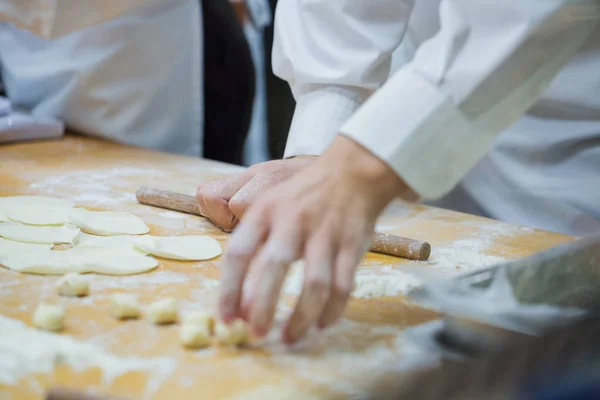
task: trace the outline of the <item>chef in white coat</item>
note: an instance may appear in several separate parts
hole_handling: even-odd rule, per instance
[[[439,31],[419,45],[415,55],[389,77],[391,55],[406,34],[414,4],[408,0],[338,1],[280,0],[277,11],[273,64],[275,72],[291,84],[297,104],[284,159],[260,165],[237,177],[200,186],[197,195],[201,209],[219,225],[230,230],[244,216],[230,240],[221,276],[220,314],[227,321],[240,317],[247,319],[258,336],[270,331],[278,295],[291,261],[305,259],[303,291],[282,335],[290,343],[303,336],[310,326],[327,326],[340,317],[352,290],[354,270],[365,250],[378,215],[393,198],[433,200],[443,197],[460,184],[464,194],[489,215],[506,220],[569,233],[588,233],[600,229],[600,2],[596,0],[504,0],[500,1],[442,0],[439,6]]]
[[[30,110],[33,114],[59,117],[73,130],[131,144],[196,156],[202,155],[203,102],[202,93],[202,34],[200,1],[196,0],[128,0],[114,1],[92,0],[53,1],[41,0],[2,0],[0,4],[0,59],[4,84],[13,104]]]

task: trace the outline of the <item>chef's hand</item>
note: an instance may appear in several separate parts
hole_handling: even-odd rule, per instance
[[[241,174],[227,178],[201,184],[197,187],[196,197],[201,213],[212,221],[217,226],[228,232],[233,230],[249,206],[255,199],[269,188],[284,180],[312,163],[318,157],[314,156],[302,156],[289,159],[271,161],[254,165]]]
[[[303,288],[297,304],[283,332],[284,341],[293,342],[302,337],[311,326],[325,327],[341,316],[353,287],[355,269],[370,244],[376,219],[390,201],[408,189],[391,168],[354,141],[339,134],[331,147],[318,159],[295,175],[267,191],[250,206],[230,240],[221,271],[220,313],[223,320],[227,322],[241,317],[248,321],[257,336],[265,335],[271,328],[278,298],[291,262],[304,258],[305,266]]]

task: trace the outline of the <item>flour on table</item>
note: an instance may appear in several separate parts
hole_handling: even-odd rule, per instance
[[[63,275],[71,272],[86,273],[94,272],[99,274],[114,275],[130,275],[150,271],[158,266],[158,262],[151,257],[145,256],[135,250],[111,248],[74,248],[62,251],[50,250],[29,253],[13,254],[3,258],[3,264],[16,272],[53,275]]]
[[[104,349],[74,340],[70,337],[36,330],[28,327],[21,322],[0,316],[0,372],[0,383],[7,385],[15,385],[23,378],[32,374],[51,373],[57,365],[67,365],[78,371],[82,371],[94,367],[99,367],[102,372],[104,384],[109,384],[117,377],[132,371],[144,371],[150,374],[150,386],[147,391],[155,390],[160,382],[175,370],[176,363],[174,359],[164,357],[156,358],[121,358],[108,353]]]
[[[355,287],[351,295],[353,298],[374,298],[388,296],[394,296],[407,293],[412,289],[420,285],[421,281],[415,276],[397,269],[392,269],[390,265],[382,268],[362,270],[359,268],[355,275]],[[302,289],[304,273],[304,267],[303,262],[297,262],[292,266],[284,284],[284,292],[290,294],[299,295]]]
[[[135,235],[148,233],[149,229],[146,225],[140,218],[129,212],[107,211],[91,211],[81,208],[76,208],[70,214],[70,222],[86,233],[104,236],[119,235]]]
[[[211,237],[207,236],[194,235],[188,236],[165,237],[146,235],[137,238],[134,243],[135,247],[150,254],[160,257],[178,260],[206,260],[214,258],[218,256],[223,252],[218,241]]]
[[[37,226],[27,225],[15,222],[4,222],[0,224],[0,236],[15,241],[31,243],[52,244],[71,243],[79,231],[79,229],[73,226],[68,224],[61,226]]]

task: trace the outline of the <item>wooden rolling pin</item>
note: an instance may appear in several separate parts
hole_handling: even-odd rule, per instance
[[[426,242],[393,235],[375,232],[373,241],[370,251],[388,255],[396,256],[414,260],[419,260],[423,261],[428,259],[431,251],[431,246]],[[187,195],[156,189],[144,187],[140,187],[136,192],[136,197],[139,203],[187,213],[203,216],[200,212],[198,205],[194,196]]]

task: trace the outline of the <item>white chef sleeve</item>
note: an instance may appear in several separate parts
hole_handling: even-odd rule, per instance
[[[273,73],[289,82],[296,101],[296,107],[286,146],[285,157],[300,155],[319,155],[326,149],[339,131],[342,125],[375,90],[388,78],[392,53],[401,42],[412,10],[413,0],[280,0],[277,6],[275,20],[275,31],[272,57]]]
[[[599,24],[600,4],[599,0],[443,0],[440,7],[441,31],[419,48],[413,60],[401,69],[342,126],[341,132],[354,139],[390,165],[417,194],[426,199],[435,199],[449,192],[489,149],[495,137],[528,109]]]

